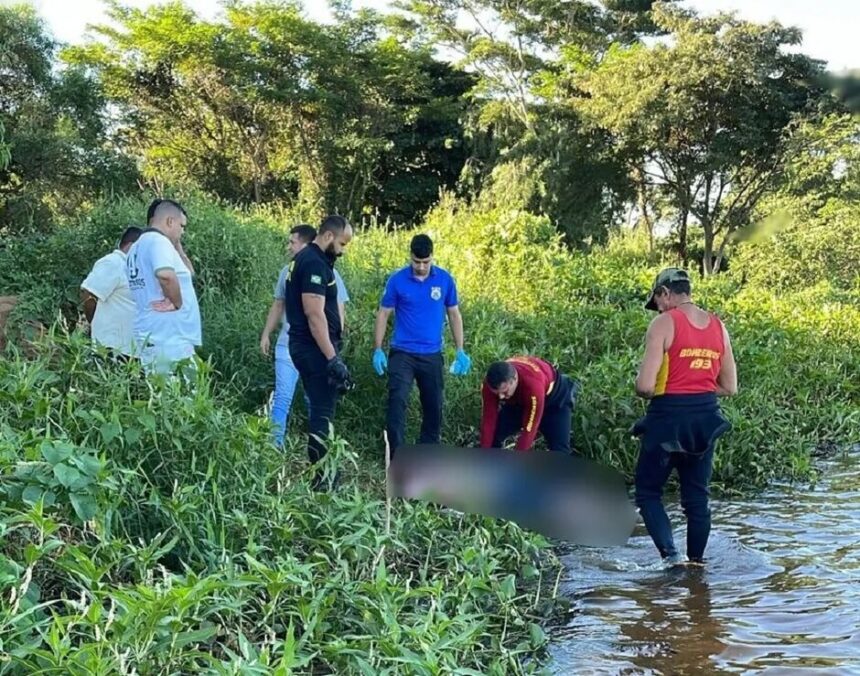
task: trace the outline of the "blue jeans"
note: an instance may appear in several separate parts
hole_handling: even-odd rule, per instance
[[[288,346],[277,343],[275,349],[275,386],[271,414],[271,418],[274,428],[274,442],[278,447],[282,447],[287,427],[292,403],[299,378],[299,374],[293,362],[289,352]]]

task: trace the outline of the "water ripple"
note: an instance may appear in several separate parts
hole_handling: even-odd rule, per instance
[[[812,487],[796,487],[768,493],[753,500],[713,502],[714,527],[707,552],[708,568],[664,570],[644,529],[638,528],[626,547],[602,549],[571,548],[562,558],[567,570],[560,589],[574,608],[568,623],[554,632],[551,671],[560,674],[615,674],[682,675],[687,674],[860,675],[860,534],[860,462],[856,456],[847,461],[833,462],[822,469],[825,480]],[[677,505],[670,512],[675,524],[683,525]],[[684,551],[683,532],[676,533],[680,551]]]

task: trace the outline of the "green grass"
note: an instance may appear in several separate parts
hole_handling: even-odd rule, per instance
[[[346,484],[332,496],[311,493],[299,438],[282,454],[269,443],[269,427],[258,417],[236,411],[212,393],[206,369],[193,385],[147,383],[135,366],[122,369],[104,364],[79,337],[52,336],[30,361],[15,357],[0,362],[0,459],[4,477],[0,506],[0,657],[1,673],[33,673],[57,669],[65,673],[113,673],[134,668],[140,673],[416,673],[520,673],[525,659],[545,644],[539,621],[552,610],[553,557],[542,540],[514,526],[479,517],[447,515],[425,504],[395,503],[387,528],[382,473],[362,473],[354,451],[341,439],[334,440],[329,458],[346,470]]]
[[[339,406],[330,459],[346,470],[346,484],[332,496],[309,492],[299,403],[284,454],[271,447],[264,406],[272,386],[273,365],[258,353],[258,339],[284,253],[288,226],[309,217],[271,211],[239,212],[192,194],[186,247],[196,264],[204,325],[203,357],[210,362],[193,385],[148,383],[135,368],[108,367],[76,327],[76,286],[124,225],[145,210],[142,200],[108,202],[43,239],[12,240],[0,253],[0,292],[21,294],[14,322],[36,318],[53,328],[26,356],[10,347],[0,365],[0,673],[279,673],[383,674],[518,673],[536,670],[545,640],[540,624],[560,607],[553,594],[559,565],[546,541],[515,526],[475,516],[457,517],[424,504],[395,501],[387,528],[382,472],[385,381],[371,370],[372,324],[386,274],[406,262],[409,232],[390,232],[377,226],[360,229],[342,264],[351,295],[345,357],[359,386]],[[615,236],[607,247],[587,254],[568,252],[546,220],[516,209],[461,204],[445,197],[422,228],[437,242],[437,261],[457,277],[473,373],[464,378],[446,377],[444,441],[467,445],[477,442],[482,371],[491,361],[523,351],[555,361],[585,386],[575,416],[576,445],[584,454],[630,475],[638,449],[627,431],[645,407],[631,391],[649,315],[642,308],[644,293],[662,262],[636,235]],[[741,392],[724,406],[735,427],[719,444],[714,477],[724,490],[756,488],[776,479],[809,479],[815,449],[843,446],[860,439],[860,309],[826,285],[778,295],[733,273],[695,283],[696,297],[723,317],[733,335]],[[417,428],[418,410],[414,400],[409,429]]]

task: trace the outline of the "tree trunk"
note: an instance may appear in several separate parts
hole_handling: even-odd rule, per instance
[[[703,271],[704,276],[709,276],[715,273],[713,263],[713,244],[714,240],[713,225],[709,219],[702,219],[702,225],[704,233]]]
[[[687,208],[683,207],[680,212],[679,216],[678,245],[678,253],[682,267],[686,268],[688,260],[687,247],[687,224],[689,213]]]
[[[714,260],[713,270],[714,274],[718,273],[721,268],[723,260],[724,260],[725,250],[729,241],[730,233],[728,233],[723,239],[719,247]]]
[[[653,252],[654,245],[653,222],[648,212],[647,180],[644,175],[641,166],[637,166],[634,170],[634,179],[636,184],[637,196],[637,205],[641,214],[643,222],[647,230],[649,239],[649,252]]]

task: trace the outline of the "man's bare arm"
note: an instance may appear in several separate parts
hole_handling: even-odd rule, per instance
[[[463,320],[458,306],[452,306],[447,308],[447,315],[456,349],[461,350],[464,348],[464,333]]]
[[[175,271],[171,268],[163,268],[155,272],[163,293],[166,300],[170,302],[175,310],[181,309],[182,303],[182,296],[179,281]]]
[[[80,293],[82,308],[86,318],[89,323],[92,323],[98,302],[98,298],[93,294],[87,290],[82,288]]]
[[[723,327],[724,345],[724,353],[721,360],[721,368],[717,378],[717,392],[718,396],[732,396],[737,394],[738,388],[736,364],[729,335],[724,325]]]
[[[261,351],[264,355],[268,355],[270,350],[270,334],[276,329],[279,322],[283,316],[284,310],[284,301],[279,299],[275,299],[272,304],[268,313],[265,325],[260,338],[260,347]]]
[[[389,318],[393,312],[394,308],[379,307],[376,317],[374,333],[374,348],[382,348],[387,328]]]
[[[325,297],[321,295],[308,293],[302,293],[302,304],[304,312],[308,320],[311,333],[320,349],[327,360],[332,360],[336,355],[336,351],[329,337],[328,327],[325,315]]]
[[[190,259],[185,252],[183,247],[181,241],[177,241],[174,246],[179,254],[181,259],[188,269],[193,277],[195,273],[194,267]]]
[[[660,315],[654,319],[647,329],[645,340],[645,351],[636,380],[635,389],[638,396],[649,399],[653,397],[655,393],[657,377],[661,368],[664,354],[673,336],[673,325],[670,315]]]

